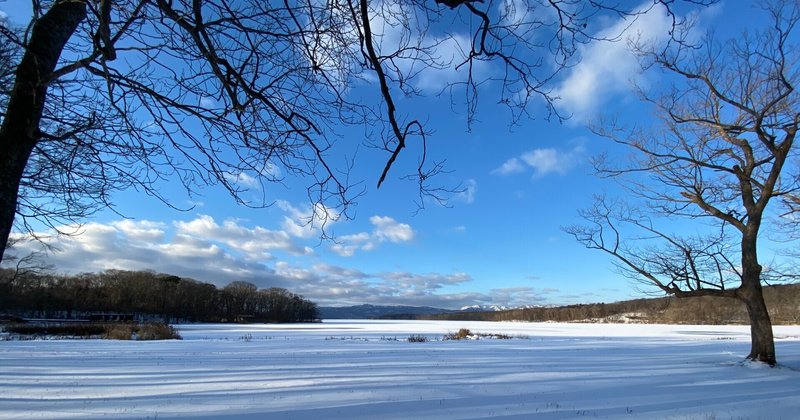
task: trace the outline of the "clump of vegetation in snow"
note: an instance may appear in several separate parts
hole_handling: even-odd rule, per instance
[[[465,328],[461,328],[457,332],[453,333],[449,333],[444,336],[444,340],[457,340],[470,339],[474,337],[474,334],[470,330]]]
[[[147,323],[140,325],[135,325],[133,330],[135,337],[132,333],[132,338],[134,337],[139,340],[154,340],[177,339],[181,339],[181,337],[173,326],[163,323]]]
[[[513,337],[509,335],[497,333],[491,333],[473,332],[465,328],[463,328],[454,333],[449,333],[444,336],[442,340],[463,340],[467,339],[471,340],[486,339],[512,339]]]
[[[429,341],[428,337],[427,337],[423,335],[412,335],[408,337],[407,341],[409,342],[418,343],[423,342],[427,342]]]

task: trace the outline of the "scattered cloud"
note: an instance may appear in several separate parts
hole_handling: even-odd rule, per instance
[[[398,222],[393,218],[386,216],[376,216],[369,218],[370,222],[373,226],[372,232],[362,232],[338,237],[335,244],[331,245],[330,249],[339,255],[345,257],[353,256],[357,250],[370,251],[376,248],[378,244],[383,242],[398,243],[409,242],[413,240],[415,236],[415,232],[411,226],[407,224]]]
[[[102,223],[87,223],[81,227],[81,234],[73,236],[42,235],[42,240],[59,250],[48,254],[45,261],[64,273],[96,272],[111,269],[134,270],[153,270],[212,283],[220,287],[234,281],[248,281],[261,288],[282,287],[305,296],[322,305],[345,305],[369,303],[384,305],[423,305],[446,308],[457,308],[474,304],[515,306],[540,302],[544,293],[528,287],[493,289],[487,292],[447,292],[451,288],[463,287],[475,281],[469,273],[456,271],[452,273],[395,271],[369,273],[357,268],[324,263],[301,242],[294,242],[288,233],[245,224],[239,220],[230,219],[220,223],[209,215],[199,215],[192,219],[168,223],[125,220]],[[398,243],[413,240],[415,231],[409,226],[384,215],[371,218],[374,229],[372,233],[360,233],[340,238],[359,248],[384,241]],[[39,250],[42,245],[34,241],[22,241],[8,253],[22,255]]]
[[[258,179],[244,172],[234,173],[225,173],[224,176],[225,180],[229,183],[238,185],[249,188],[258,187],[259,183]]]
[[[429,39],[426,44],[435,45],[436,65],[428,68],[418,74],[415,84],[416,88],[428,92],[437,93],[450,84],[465,81],[464,67],[458,66],[466,60],[471,44],[471,39],[467,36],[459,34],[454,34],[447,37]],[[488,61],[477,60],[472,63],[471,69],[476,80],[482,80],[490,71]]]
[[[649,2],[639,8],[647,12],[634,17],[622,18],[614,24],[598,33],[597,38],[616,38],[622,34],[617,41],[596,41],[585,45],[579,50],[580,62],[570,69],[566,76],[555,89],[553,96],[560,98],[556,105],[564,111],[571,114],[576,122],[581,122],[593,118],[602,104],[615,97],[632,91],[632,82],[643,83],[644,79],[641,71],[641,67],[631,47],[633,43],[656,44],[663,42],[669,37],[669,32],[672,28],[672,21],[662,4]]]
[[[442,288],[471,282],[472,278],[466,273],[365,272],[356,268],[325,263],[304,243],[303,238],[293,235],[287,230],[276,230],[250,225],[239,219],[219,221],[209,215],[201,215],[188,219],[165,223],[146,220],[120,220],[107,223],[87,223],[79,228],[80,235],[68,236],[49,235],[41,231],[42,242],[58,250],[47,255],[46,262],[64,273],[96,272],[111,269],[134,270],[153,270],[208,282],[221,287],[233,281],[248,281],[262,288],[283,287],[305,296],[321,304],[332,305],[369,303],[384,304],[430,305],[444,307],[472,304],[477,299],[482,302],[491,298],[477,294],[442,294]],[[387,216],[373,216],[370,220],[373,230],[339,237],[339,241],[357,249],[371,250],[381,243],[403,243],[414,240],[415,233],[411,226]],[[21,241],[8,254],[24,255],[40,250],[42,245],[34,241]],[[287,219],[310,214],[284,203]],[[317,238],[308,238],[308,242],[318,242]]]
[[[217,104],[216,100],[214,98],[207,96],[201,96],[199,100],[199,106],[203,108],[209,109],[214,108]]]
[[[470,33],[459,34],[449,33],[433,34],[425,17],[421,18],[403,2],[376,1],[369,4],[371,33],[377,54],[385,57],[392,56],[391,65],[386,68],[389,77],[403,80],[415,89],[431,93],[437,93],[450,84],[464,80],[463,68],[455,68],[465,60],[471,47]],[[353,80],[358,79],[373,82],[376,74],[366,70],[361,62],[363,55],[359,47],[360,30],[350,23],[349,11],[336,9],[332,13],[341,14],[330,21],[347,22],[338,28],[336,37],[325,31],[321,34],[309,35],[306,40],[308,46],[306,56],[310,63],[325,73],[325,80],[345,92]],[[474,75],[481,78],[488,73],[490,66],[486,61],[476,60],[471,68]]]
[[[165,231],[165,224],[158,222],[154,222],[145,220],[141,221],[136,221],[127,219],[111,223],[111,226],[134,241],[141,242],[159,242],[164,239]]]
[[[414,236],[414,232],[410,225],[397,222],[393,218],[385,216],[371,216],[370,221],[374,226],[373,236],[382,241],[387,241],[395,243],[402,242],[407,242],[413,240]]]
[[[335,210],[327,207],[320,203],[315,203],[310,209],[300,209],[283,200],[279,200],[276,205],[286,213],[283,219],[282,226],[283,231],[296,238],[307,239],[321,236],[322,229],[328,229],[339,220],[340,216]]]
[[[532,10],[527,1],[523,0],[502,0],[497,8],[498,12],[501,16],[501,20],[504,24],[514,26],[523,24],[529,21],[529,16]]]
[[[239,221],[232,219],[226,220],[220,225],[209,215],[201,215],[189,222],[179,221],[175,222],[176,234],[225,244],[229,248],[240,252],[250,259],[268,258],[270,251],[278,250],[295,255],[302,255],[308,252],[307,248],[294,241],[288,232],[281,230],[271,230],[258,226],[251,228],[241,225]]]
[[[370,24],[378,53],[385,56],[392,56],[392,65],[387,71],[398,73],[389,76],[405,80],[419,90],[430,93],[437,93],[450,84],[465,81],[464,68],[457,66],[464,62],[471,48],[472,41],[469,33],[460,34],[456,33],[434,34],[427,26],[428,22],[417,20],[414,10],[405,10],[409,7],[401,2],[388,2],[378,1],[370,5],[371,11]],[[471,70],[476,79],[483,79],[490,70],[490,65],[487,61],[477,60],[472,63]]]
[[[528,287],[513,287],[509,288],[501,288],[489,290],[487,302],[483,305],[492,304],[488,302],[507,302],[503,306],[513,307],[518,306],[525,306],[546,304],[546,300],[541,292],[534,288]]]
[[[455,195],[454,199],[469,204],[473,203],[475,200],[477,192],[477,181],[474,179],[468,179],[463,183],[462,187],[462,191],[460,191]]]
[[[493,174],[502,175],[507,175],[519,173],[526,171],[526,167],[521,160],[515,157],[510,159],[505,162],[499,167],[492,171]]]
[[[497,175],[508,175],[526,172],[532,170],[534,178],[540,178],[551,174],[564,175],[577,166],[583,161],[586,154],[586,148],[580,144],[571,149],[565,150],[561,150],[553,148],[544,148],[534,149],[524,153],[520,156],[511,158],[490,173]]]

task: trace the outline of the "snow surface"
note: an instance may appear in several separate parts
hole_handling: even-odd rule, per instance
[[[179,325],[183,341],[140,342],[99,340],[0,341],[0,418],[82,418],[327,419],[609,418],[636,419],[788,419],[800,417],[800,326],[775,328],[779,368],[741,362],[749,350],[749,328],[741,326],[714,326],[396,321],[357,321],[337,320],[319,324],[287,325]],[[510,340],[441,341],[442,335],[462,329],[516,336]],[[411,335],[425,335],[433,341],[415,344],[405,341]]]

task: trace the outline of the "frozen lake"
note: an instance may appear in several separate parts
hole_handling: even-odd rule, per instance
[[[800,408],[800,326],[775,328],[779,368],[741,362],[749,350],[749,328],[744,326],[712,326],[402,321],[358,321],[336,320],[319,324],[285,325],[179,325],[182,341],[141,342],[100,340],[0,341],[0,418],[67,418],[332,419],[420,419],[521,418],[551,419],[586,418],[764,419],[797,418]],[[516,338],[505,340],[441,341],[442,335],[464,328],[483,333],[503,333]],[[432,341],[416,343],[406,342],[409,335],[424,335]]]

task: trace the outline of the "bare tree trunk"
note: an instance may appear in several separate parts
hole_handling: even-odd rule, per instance
[[[776,363],[776,358],[773,333],[771,320],[765,303],[763,297],[762,289],[760,285],[755,288],[744,288],[740,293],[747,308],[750,321],[751,331],[751,350],[747,358],[751,360],[767,363],[773,367]]]
[[[14,144],[5,133],[0,132],[0,169],[0,204],[0,248],[0,262],[3,261],[4,254],[9,238],[12,229],[15,216],[20,180],[26,163],[32,149],[32,144],[28,147],[13,147],[21,144]]]
[[[771,320],[764,300],[761,280],[762,266],[758,263],[757,250],[757,235],[751,232],[758,232],[760,225],[760,217],[753,217],[749,226],[743,237],[741,245],[742,251],[742,284],[737,294],[745,304],[749,315],[751,330],[751,351],[747,358],[751,360],[767,363],[773,367],[776,363],[776,358]]]
[[[17,204],[20,182],[29,158],[39,138],[40,123],[44,108],[48,84],[48,79],[54,70],[65,45],[80,23],[87,15],[85,2],[79,1],[62,1],[55,3],[33,26],[29,42],[15,75],[15,81],[0,131],[0,263],[4,253],[13,225]]]

